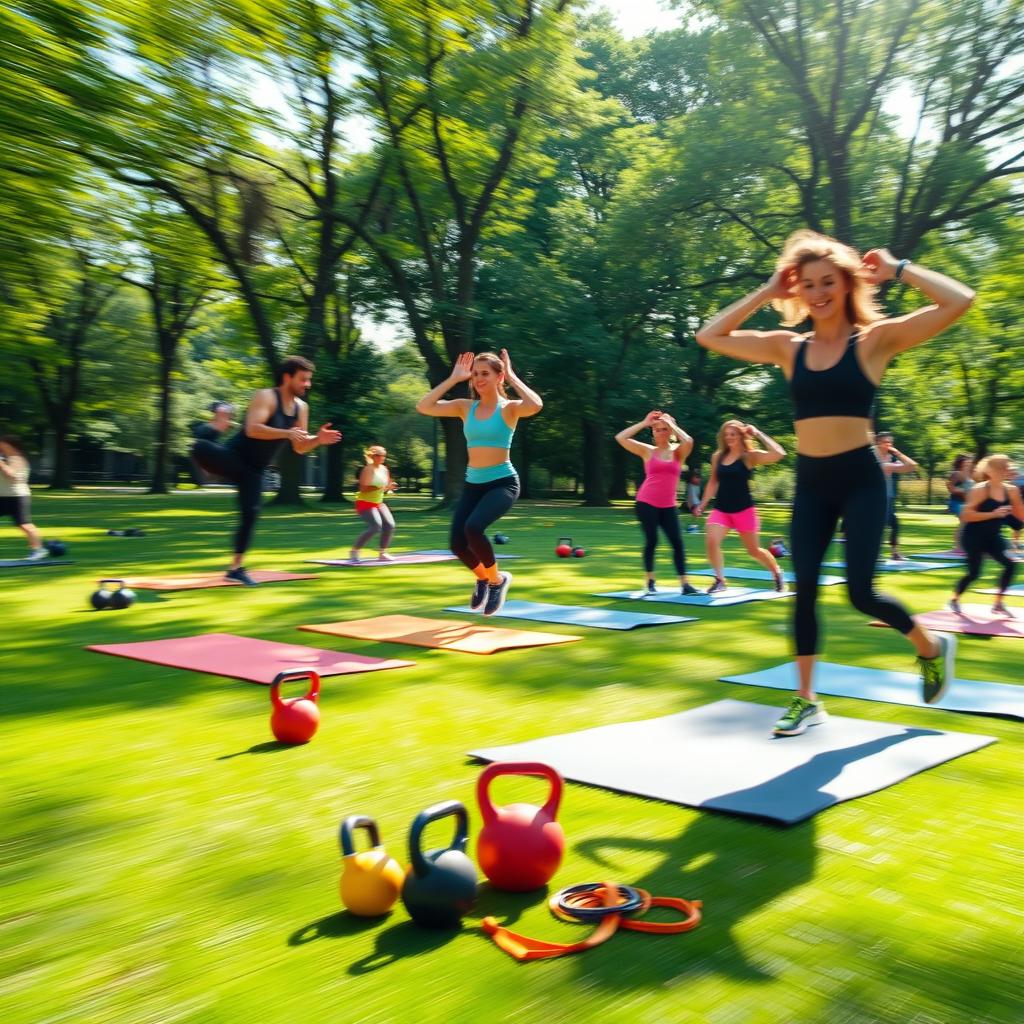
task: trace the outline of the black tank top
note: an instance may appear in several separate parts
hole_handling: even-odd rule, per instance
[[[264,469],[269,465],[280,445],[284,443],[284,439],[264,440],[250,437],[246,434],[244,426],[229,442],[229,447],[233,448],[242,460],[256,469]],[[296,399],[295,414],[288,416],[283,409],[280,390],[275,387],[276,409],[264,425],[272,428],[288,430],[294,426],[298,417],[299,405]]]
[[[806,368],[807,339],[800,343],[795,357],[790,387],[794,408],[794,421],[829,416],[843,416],[871,418],[878,385],[867,378],[858,362],[856,348],[858,333],[854,332],[850,337],[843,355],[835,365],[823,371],[814,371]]]
[[[964,524],[961,536],[964,543],[977,544],[982,544],[996,540],[1000,535],[1001,528],[1007,523],[1007,518],[1003,517],[976,521],[971,521]],[[992,497],[989,489],[989,495],[976,506],[975,510],[981,512],[991,512],[1003,505],[1009,504],[1009,494],[1001,501]]]
[[[717,465],[718,489],[715,499],[715,506],[720,512],[737,513],[749,508],[754,504],[749,486],[751,471],[741,457],[728,465],[720,460]]]

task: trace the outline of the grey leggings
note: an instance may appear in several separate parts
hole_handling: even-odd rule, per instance
[[[385,550],[390,542],[395,528],[395,523],[391,512],[387,505],[383,503],[374,507],[361,509],[357,514],[367,523],[367,528],[357,539],[353,545],[354,550],[364,547],[376,533],[380,532],[380,551]]]

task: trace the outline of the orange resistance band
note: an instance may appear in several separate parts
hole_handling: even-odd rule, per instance
[[[548,942],[518,934],[498,925],[496,918],[488,917],[481,922],[485,932],[490,935],[497,945],[516,959],[522,961],[552,958],[592,948],[608,940],[619,928],[653,934],[677,934],[691,930],[699,925],[702,915],[702,902],[669,897],[651,897],[647,891],[636,889],[643,901],[642,906],[632,913],[639,917],[651,907],[663,907],[677,910],[684,915],[683,920],[675,922],[650,922],[638,920],[622,914],[610,913],[602,918],[592,933],[585,940],[569,944]],[[599,907],[612,908],[625,902],[620,896],[618,886],[607,882],[597,889],[568,896],[566,902],[575,907],[589,909]],[[549,899],[549,907],[558,919],[580,924],[580,920],[559,906],[560,892]]]

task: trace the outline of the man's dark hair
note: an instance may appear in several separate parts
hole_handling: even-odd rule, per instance
[[[892,440],[894,436],[892,432],[888,431],[880,431],[875,434],[876,440],[881,440],[885,439]]]
[[[283,379],[285,375],[293,376],[300,371],[304,371],[315,372],[315,366],[313,362],[301,356],[292,355],[285,358],[280,365],[278,372],[276,383],[279,385],[283,383]]]

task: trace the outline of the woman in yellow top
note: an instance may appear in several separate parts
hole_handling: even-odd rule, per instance
[[[38,530],[31,521],[30,507],[31,493],[28,482],[30,468],[22,450],[20,441],[12,436],[5,436],[0,439],[0,515],[10,515],[17,527],[21,529],[29,542],[30,550],[27,558],[34,561],[46,558],[48,553],[44,547]]]
[[[368,526],[354,543],[350,553],[350,561],[359,562],[359,552],[376,533],[380,533],[380,560],[392,562],[393,558],[386,550],[396,528],[392,514],[384,500],[385,494],[397,490],[385,462],[387,454],[385,447],[375,445],[367,449],[364,454],[366,464],[360,472],[358,479],[359,490],[356,496],[355,510]]]

